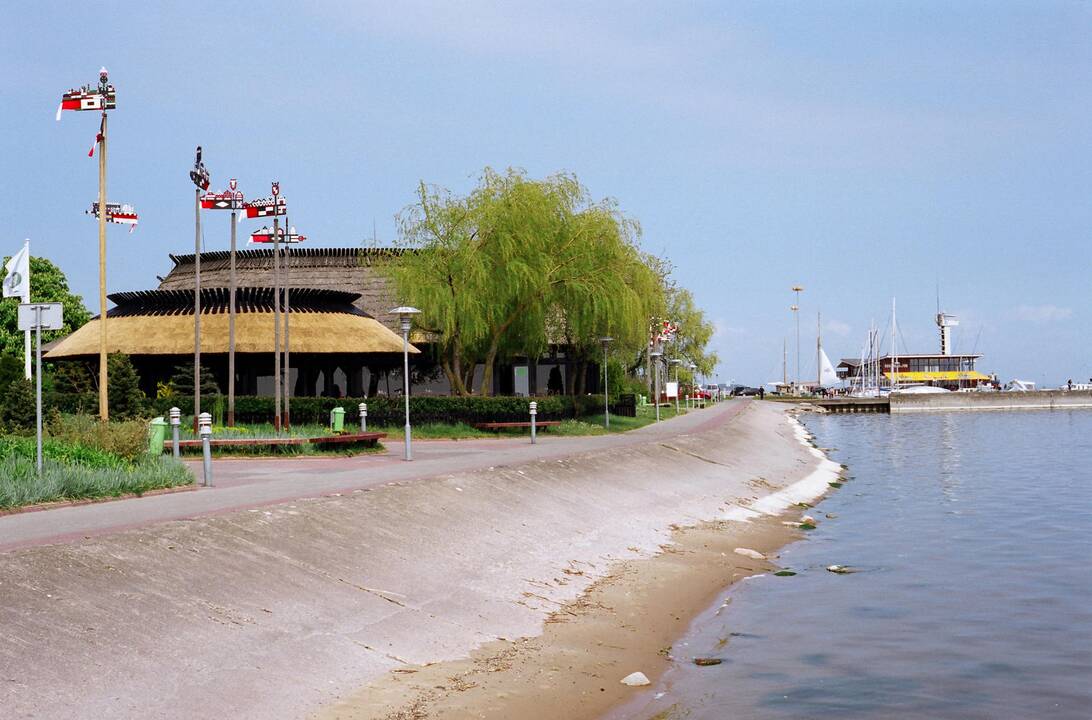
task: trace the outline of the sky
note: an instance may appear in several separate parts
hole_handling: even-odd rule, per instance
[[[8,209],[0,254],[11,254],[29,237],[33,253],[57,262],[88,305],[97,306],[97,230],[84,211],[97,194],[97,162],[86,157],[97,128],[96,114],[68,112],[58,124],[53,117],[62,91],[96,80],[99,66],[107,66],[119,100],[110,118],[108,201],[134,203],[142,220],[134,234],[116,225],[109,229],[108,292],[149,289],[172,267],[167,254],[193,252],[193,187],[188,176],[199,143],[216,190],[234,176],[247,197],[268,196],[271,180],[279,180],[294,223],[315,248],[397,239],[396,215],[411,202],[420,180],[466,193],[486,166],[524,168],[532,177],[572,171],[596,198],[610,197],[641,224],[643,249],[668,258],[717,329],[711,344],[721,358],[714,380],[757,384],[781,378],[783,345],[788,345],[790,379],[795,375],[796,339],[790,287],[800,284],[801,375],[813,376],[817,317],[821,311],[824,347],[832,358],[859,356],[871,322],[889,329],[892,299],[897,299],[900,352],[937,352],[936,303],[959,317],[954,349],[984,354],[978,369],[1049,384],[1092,377],[1089,230],[1092,220],[1092,4],[1080,2],[466,2],[269,2],[260,3],[7,3],[0,12],[4,168],[0,182]],[[205,250],[228,248],[228,215],[205,213]]]

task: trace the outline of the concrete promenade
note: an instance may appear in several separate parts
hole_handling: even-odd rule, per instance
[[[663,440],[680,434],[704,431],[727,422],[744,407],[746,400],[732,401],[623,434],[594,436],[558,437],[540,431],[535,445],[530,444],[529,437],[462,440],[416,440],[413,445],[415,459],[409,463],[402,459],[402,443],[387,443],[388,453],[345,458],[313,457],[287,459],[254,458],[214,460],[214,487],[188,492],[159,495],[0,516],[0,552],[31,545],[77,541],[100,535],[171,520],[181,520],[263,506],[305,498],[348,492],[388,484],[537,460],[563,457],[584,452],[628,447]],[[200,482],[201,468],[199,460],[189,464]]]
[[[0,552],[0,713],[4,718],[301,718],[408,663],[422,664],[460,658],[487,641],[538,635],[550,613],[582,592],[618,560],[650,557],[672,538],[672,526],[721,518],[811,474],[820,461],[797,438],[780,405],[735,401],[624,435],[546,439],[534,448],[524,440],[419,443],[414,463],[383,457],[217,463],[220,488],[2,517],[0,533],[7,550]]]

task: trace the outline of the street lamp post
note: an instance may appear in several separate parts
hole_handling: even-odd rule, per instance
[[[660,409],[659,405],[660,391],[660,359],[663,354],[662,347],[658,341],[653,347],[649,353],[650,359],[654,364],[655,370],[654,383],[655,391],[654,400],[656,420],[658,423],[660,420]]]
[[[799,299],[800,293],[804,290],[803,286],[795,285],[791,289],[795,294],[795,303],[790,307],[794,314],[796,327],[796,376],[795,380],[796,386],[796,392],[799,393],[800,381],[800,349],[801,351],[800,338],[799,309]]]
[[[610,427],[609,408],[609,399],[608,378],[607,359],[608,345],[614,339],[605,335],[599,338],[603,348],[603,376],[605,423],[605,427],[608,431]]]
[[[407,306],[401,306],[390,311],[390,314],[399,316],[401,323],[401,328],[403,336],[404,366],[404,396],[405,402],[404,453],[404,460],[408,461],[412,460],[410,414],[409,401],[410,383],[408,359],[408,337],[414,315],[421,314],[419,309]]]

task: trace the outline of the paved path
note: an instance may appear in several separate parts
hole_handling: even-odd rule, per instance
[[[391,443],[388,454],[337,458],[307,458],[289,459],[257,458],[214,461],[214,487],[185,492],[129,499],[0,517],[0,552],[35,545],[64,543],[165,521],[187,519],[274,504],[303,498],[335,494],[391,483],[418,480],[442,475],[636,445],[707,430],[727,422],[745,407],[749,400],[738,399],[622,434],[578,437],[552,437],[547,433],[540,434],[536,445],[529,445],[529,438],[419,441],[414,442],[414,462],[402,461],[400,444]]]

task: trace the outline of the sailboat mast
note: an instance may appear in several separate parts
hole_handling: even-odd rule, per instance
[[[821,355],[822,351],[821,336],[821,311],[817,311],[817,383],[816,387],[817,391],[822,385],[822,368]]]
[[[897,342],[896,300],[893,296],[892,305],[892,338],[891,361],[891,369],[892,373],[891,380],[891,390],[896,390],[898,381],[898,365]]]
[[[787,386],[787,340],[783,339],[783,385]]]

